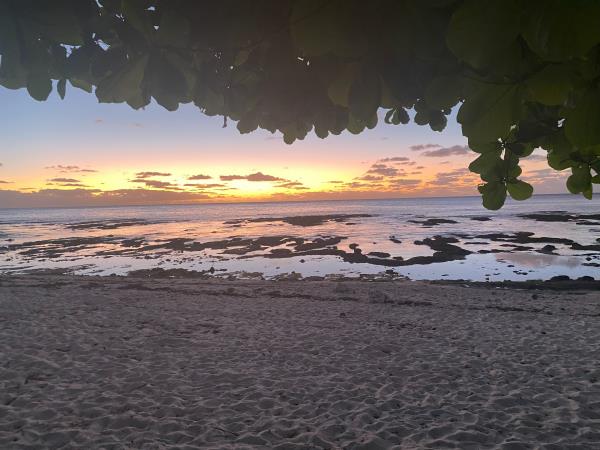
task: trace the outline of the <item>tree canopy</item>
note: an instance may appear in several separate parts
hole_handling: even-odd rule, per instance
[[[279,130],[288,145],[314,131],[320,139],[346,130],[355,134],[377,126],[379,108],[386,109],[385,123],[397,125],[409,123],[411,109],[414,122],[442,132],[453,107],[470,148],[478,155],[468,168],[481,176],[480,192],[486,208],[499,209],[508,195],[519,201],[530,197],[534,188],[520,179],[520,161],[538,147],[547,151],[548,165],[555,170],[572,170],[566,185],[570,192],[592,198],[592,184],[600,184],[600,0],[225,0],[0,0],[0,85],[12,89],[26,88],[33,99],[45,101],[54,87],[63,99],[68,85],[95,94],[100,102],[125,102],[136,110],[149,104],[152,98],[166,109],[175,111],[180,104],[193,102],[204,114],[233,119],[242,134],[261,128],[274,132]]]

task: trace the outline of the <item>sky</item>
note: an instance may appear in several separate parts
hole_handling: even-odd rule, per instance
[[[287,146],[280,135],[261,130],[241,136],[231,120],[224,129],[222,117],[208,117],[193,105],[182,105],[173,113],[154,103],[139,112],[124,104],[99,104],[95,96],[68,85],[66,98],[61,101],[55,90],[47,101],[39,102],[31,98],[25,90],[0,89],[0,207],[90,206],[218,202],[269,201],[415,197],[477,195],[478,176],[467,171],[468,163],[478,155],[467,148],[454,112],[449,118],[447,128],[441,133],[413,123],[406,125],[388,125],[381,120],[376,128],[354,136],[347,132],[321,140],[312,133],[304,140]],[[534,185],[535,193],[564,193],[567,173],[558,173],[548,168],[543,151],[537,149],[532,156],[523,161],[523,179]]]

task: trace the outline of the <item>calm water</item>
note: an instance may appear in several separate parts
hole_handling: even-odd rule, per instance
[[[358,201],[343,201],[97,208],[57,209],[0,209],[0,273],[21,273],[43,269],[60,269],[76,274],[123,275],[135,270],[157,268],[168,269],[179,268],[196,271],[210,271],[216,276],[258,277],[270,278],[292,273],[308,276],[379,274],[387,270],[414,279],[443,279],[504,280],[547,279],[556,275],[600,277],[600,251],[592,247],[600,245],[600,220],[537,221],[519,215],[561,211],[573,214],[600,214],[600,200],[591,201],[568,195],[536,196],[527,202],[509,202],[499,213],[484,210],[478,198],[412,199]],[[468,250],[469,254],[442,262],[421,261],[394,267],[393,261],[432,256],[438,251],[421,240],[434,237],[452,238],[452,247]],[[281,218],[316,215],[347,215],[367,213],[370,217],[343,217],[311,226],[303,226],[280,220],[252,222],[257,218]],[[356,254],[356,246],[364,256],[375,251],[376,263],[346,261],[334,251]],[[456,221],[430,226],[418,222],[431,218]],[[298,242],[309,242],[316,250],[299,252]],[[529,241],[513,239],[517,232],[529,232]],[[280,241],[254,240],[274,236],[286,237]],[[555,242],[555,238],[567,239],[573,242]],[[264,257],[274,254],[286,256],[276,258]],[[178,238],[184,247],[173,244]],[[472,220],[483,216],[492,220]]]

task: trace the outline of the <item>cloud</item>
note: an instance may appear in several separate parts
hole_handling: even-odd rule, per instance
[[[248,181],[258,182],[265,181],[288,181],[282,178],[264,174],[260,172],[256,172],[256,173],[248,175],[247,178]]]
[[[225,187],[225,185],[224,184],[212,183],[207,184],[195,183],[186,183],[188,184],[184,184],[184,186],[189,187],[193,187],[201,189],[205,189],[216,188]]]
[[[356,179],[364,181],[381,181],[385,178],[383,176],[369,175],[365,175]]]
[[[286,179],[270,175],[264,174],[261,172],[258,172],[244,176],[240,175],[221,175],[219,180],[223,181],[244,180],[254,182],[268,182],[281,181],[286,182]]]
[[[480,183],[480,180],[478,175],[471,172],[465,168],[461,168],[445,172],[438,172],[432,182],[435,187],[449,188],[464,187],[473,187]]]
[[[275,187],[278,188],[282,188],[300,190],[304,190],[309,189],[308,187],[304,186],[304,184],[300,182],[296,181],[287,181],[289,182],[284,182],[276,185]]]
[[[447,157],[453,155],[465,155],[471,153],[470,149],[466,146],[454,145],[455,146],[442,148],[436,150],[432,150],[426,151],[422,153],[423,156],[432,157]]]
[[[75,172],[79,172],[92,173],[97,172],[97,170],[91,169],[82,168],[76,165],[54,165],[52,166],[46,166],[45,169],[57,170],[63,173]]]
[[[420,151],[432,148],[438,148],[442,147],[442,146],[438,144],[434,144],[428,143],[430,144],[421,144],[410,146],[409,148],[414,151]]]
[[[62,187],[80,187],[84,188],[89,186],[81,183],[64,183],[59,185]]]
[[[396,168],[388,166],[386,164],[376,163],[371,166],[367,172],[367,174],[373,174],[380,175],[388,177],[397,176],[400,174],[399,170]]]
[[[205,180],[212,179],[212,177],[208,175],[200,174],[196,174],[198,175],[193,175],[187,178],[187,180],[193,181],[196,180]]]
[[[9,184],[13,183],[13,182],[2,180],[0,180],[0,184]]]
[[[58,183],[80,183],[81,181],[77,179],[71,178],[65,178],[60,177],[56,178],[52,178],[48,180],[49,182]]]
[[[246,176],[236,175],[221,175],[220,178],[221,181],[226,181],[241,180],[245,180],[246,178]]]
[[[526,160],[529,161],[547,161],[547,156],[542,154],[536,154],[534,153],[527,157],[526,156]]]
[[[422,180],[418,179],[395,179],[390,182],[391,186],[397,188],[401,187],[408,188],[412,188],[416,187],[422,183]]]
[[[165,177],[173,175],[171,173],[167,173],[150,171],[145,171],[147,172],[139,172],[135,174],[135,177],[139,179],[149,178],[154,177]]]
[[[166,181],[155,180],[143,178],[138,178],[129,181],[135,183],[143,183],[145,186],[157,189],[178,190],[183,190],[180,187],[170,182]]]
[[[410,158],[406,157],[387,157],[389,158],[384,158],[379,160],[379,162],[385,163],[386,162],[406,162],[410,161]]]
[[[12,190],[0,190],[0,203],[5,207],[62,207],[85,206],[136,205],[192,203],[202,200],[220,197],[208,194],[193,192],[177,192],[164,190],[132,189],[124,189],[109,191],[101,191],[97,189],[80,189],[44,189],[28,193]]]

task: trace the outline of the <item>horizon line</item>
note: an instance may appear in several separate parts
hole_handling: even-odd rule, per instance
[[[344,202],[361,201],[378,201],[422,199],[448,199],[471,198],[481,198],[481,195],[451,195],[449,196],[433,196],[411,197],[395,197],[373,198],[347,199],[319,199],[275,200],[234,201],[228,202],[206,202],[184,203],[159,203],[139,204],[89,205],[67,206],[21,207],[17,206],[1,207],[0,205],[0,210],[14,210],[53,209],[74,209],[97,208],[118,208],[141,207],[158,207],[183,206],[231,205],[244,204],[271,204],[296,203]],[[577,195],[567,192],[561,193],[541,193],[535,194],[531,197],[550,196],[575,196]]]

